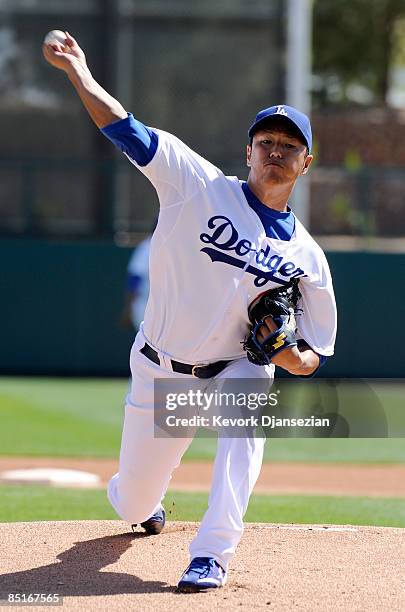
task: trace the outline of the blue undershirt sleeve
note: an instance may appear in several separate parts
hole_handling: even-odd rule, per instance
[[[156,152],[158,144],[158,134],[153,130],[136,119],[129,113],[126,118],[116,121],[102,128],[101,131],[115,146],[132,159],[140,166],[146,166],[153,158]]]

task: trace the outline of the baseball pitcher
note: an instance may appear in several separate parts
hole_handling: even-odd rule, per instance
[[[336,308],[330,271],[324,253],[287,205],[297,179],[306,175],[313,159],[311,153],[312,137],[309,119],[297,109],[284,105],[272,106],[259,112],[249,128],[246,161],[250,171],[246,182],[225,174],[173,135],[140,122],[93,79],[83,51],[73,37],[66,32],[66,43],[44,44],[43,53],[48,63],[65,72],[97,127],[155,187],[161,208],[150,248],[150,292],[144,320],[135,339],[130,358],[132,385],[126,401],[119,469],[108,485],[109,500],[121,518],[131,524],[141,524],[150,535],[160,533],[166,520],[162,503],[171,475],[191,442],[191,437],[154,437],[154,379],[167,378],[184,382],[196,377],[208,385],[228,379],[251,379],[271,385],[276,365],[295,375],[310,378],[333,352],[336,330]],[[243,532],[243,518],[262,464],[264,437],[219,437],[208,508],[190,548],[190,564],[181,577],[177,590],[187,592],[218,588],[225,585],[228,567]]]

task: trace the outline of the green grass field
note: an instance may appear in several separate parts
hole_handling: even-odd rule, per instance
[[[123,411],[123,402],[128,386],[128,380],[19,378],[0,378],[0,455],[117,457],[119,450]],[[402,438],[317,439],[289,438],[268,440],[264,460],[281,461],[392,463],[405,462],[405,444]],[[213,438],[197,437],[185,456],[185,460],[209,460],[214,457],[216,442]],[[379,389],[386,402],[402,410],[405,386],[384,383]]]
[[[123,402],[128,386],[128,380],[0,378],[0,455],[118,457],[123,414]],[[315,523],[374,525],[405,527],[405,499],[303,496],[256,496],[252,498],[246,518],[249,522]],[[59,489],[37,486],[5,486],[1,486],[0,522],[46,520],[117,519],[102,490]],[[266,443],[265,460],[277,461],[375,463],[405,463],[405,444],[402,438],[321,439],[279,438],[270,440]],[[165,502],[169,520],[201,520],[207,505],[207,494],[169,492]],[[185,460],[212,460],[215,454],[216,440],[208,437],[197,437],[186,454]],[[402,410],[405,385],[383,383],[378,389],[379,396],[399,414]]]
[[[274,496],[254,495],[251,500],[245,521],[254,522],[328,524],[377,525],[383,526],[405,527],[405,499],[348,497],[294,496]],[[85,520],[114,519],[118,518],[107,500],[105,490],[56,489],[42,486],[14,486],[1,487],[2,501],[0,508],[0,522],[38,521],[49,520]],[[169,521],[200,521],[206,509],[208,494],[202,493],[169,492],[164,502]]]

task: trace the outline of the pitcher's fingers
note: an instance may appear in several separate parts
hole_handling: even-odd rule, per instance
[[[67,44],[71,49],[78,48],[79,48],[79,46],[75,38],[73,36],[72,37],[68,31],[65,32]]]
[[[262,324],[259,328],[257,332],[257,339],[260,341],[258,342],[263,342],[263,340],[269,336],[272,330],[265,324]]]
[[[63,46],[62,48],[59,44],[49,45],[43,44],[42,47],[43,53],[46,59],[48,60],[52,60],[55,56],[57,57],[61,57],[64,55],[63,50]]]
[[[271,316],[269,316],[264,319],[264,322],[271,333],[277,330],[278,328]]]

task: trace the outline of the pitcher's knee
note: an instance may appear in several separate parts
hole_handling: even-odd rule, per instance
[[[109,501],[119,516],[125,521],[129,523],[141,523],[149,518],[160,501],[154,498],[150,495],[134,486],[129,491],[119,486],[118,474],[110,480],[107,492]]]
[[[144,503],[135,503],[131,500],[125,500],[125,502],[121,504],[119,510],[119,514],[123,520],[131,524],[138,524],[147,520],[152,514],[157,504],[155,503],[151,503],[147,505]]]

